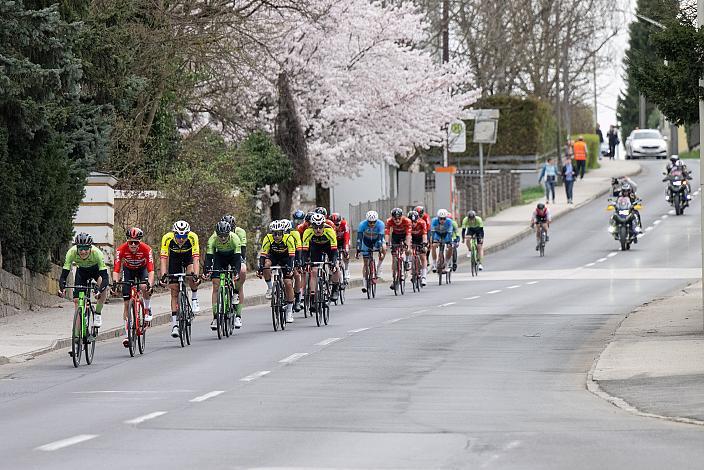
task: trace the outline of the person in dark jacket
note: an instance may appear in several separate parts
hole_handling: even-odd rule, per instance
[[[620,143],[618,136],[618,132],[615,126],[611,125],[609,130],[607,134],[608,143],[609,147],[609,159],[615,159],[615,149]]]
[[[573,188],[576,175],[570,156],[563,159],[562,178],[564,183],[566,194],[568,204],[573,204]]]

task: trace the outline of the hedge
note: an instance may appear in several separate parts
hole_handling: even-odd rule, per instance
[[[587,163],[587,169],[595,169],[600,167],[598,160],[599,155],[600,151],[600,144],[598,136],[595,134],[579,134],[572,137],[575,142],[580,135],[584,137],[584,140],[587,145],[588,154]]]

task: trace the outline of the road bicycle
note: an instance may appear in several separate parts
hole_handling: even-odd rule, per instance
[[[338,300],[333,301],[336,306],[338,303],[343,306],[345,302],[346,288],[349,282],[347,278],[347,273],[345,269],[343,255],[341,251],[337,260],[337,266],[340,273],[340,283],[338,289]]]
[[[91,299],[91,294],[98,292],[97,284],[92,279],[89,285],[83,285],[65,286],[65,289],[71,289],[78,290],[78,304],[75,310],[72,326],[72,331],[71,350],[69,354],[72,358],[74,367],[78,367],[81,361],[82,352],[85,351],[85,356],[86,364],[90,365],[93,361],[98,331],[98,328],[94,326],[94,317],[95,313]]]
[[[218,339],[230,336],[234,334],[234,324],[236,313],[237,304],[239,304],[238,291],[235,285],[239,271],[228,269],[223,270],[214,270],[210,271],[211,275],[216,274],[219,280],[216,315],[217,330]]]
[[[167,275],[169,280],[176,280],[178,283],[178,301],[177,322],[179,330],[179,338],[181,346],[184,347],[191,344],[192,323],[194,315],[187,293],[185,278],[190,277],[198,280],[198,276],[192,273],[177,273]]]
[[[334,265],[326,260],[321,262],[310,262],[311,269],[317,269],[316,304],[315,315],[317,327],[321,327],[321,323],[328,326],[329,318],[329,314],[330,288],[330,275],[328,269]]]
[[[149,281],[141,279],[131,280],[127,281],[115,282],[113,286],[130,285],[130,296],[128,306],[127,331],[128,347],[130,355],[133,358],[137,349],[140,355],[144,353],[146,342],[146,330],[149,324],[144,319],[146,315],[145,310],[143,296],[140,286],[144,285],[149,288]]]
[[[377,282],[377,265],[376,261],[374,257],[374,253],[380,253],[380,250],[369,250],[368,264],[368,268],[365,276],[364,277],[364,283],[365,289],[368,299],[375,298]]]
[[[274,332],[279,330],[277,329],[285,330],[286,324],[286,312],[285,293],[282,268],[281,266],[272,266],[271,268],[272,278],[272,294],[270,304],[271,304],[272,320]]]
[[[476,237],[477,236],[473,234],[469,235],[470,243],[469,248],[470,260],[471,274],[473,277],[478,275],[479,270],[478,269],[479,264],[478,253],[478,247]]]
[[[404,254],[405,254],[406,245],[402,243],[403,244],[398,244],[392,245],[392,288],[394,291],[395,295],[399,295],[399,291],[403,296],[405,292]]]
[[[444,277],[447,284],[451,284],[451,279],[452,269],[446,269],[445,250],[446,246],[444,242],[440,242],[438,248],[437,262],[436,267],[439,281],[439,285],[442,285]],[[451,244],[451,249],[456,252],[455,246]],[[450,260],[453,259],[451,255]]]
[[[422,272],[422,268],[420,254],[421,251],[425,251],[425,245],[412,245],[411,270],[411,284],[414,292],[420,292],[421,288]]]
[[[540,257],[544,257],[545,251],[545,247],[547,240],[547,232],[543,224],[540,224],[539,231],[538,243],[539,251],[539,255]]]

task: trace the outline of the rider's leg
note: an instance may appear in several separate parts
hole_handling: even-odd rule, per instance
[[[293,322],[293,311],[294,295],[293,280],[290,278],[284,278],[284,287],[286,306],[286,322],[289,323]]]
[[[212,277],[212,293],[211,297],[212,305],[213,318],[216,318],[217,314],[218,302],[218,293],[220,282],[220,278]]]
[[[483,252],[484,248],[483,244],[483,240],[479,240],[478,239],[477,244],[478,262],[481,264],[483,260]]]

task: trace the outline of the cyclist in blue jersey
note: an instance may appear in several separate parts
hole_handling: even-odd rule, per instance
[[[449,216],[449,212],[443,208],[437,211],[437,217],[432,219],[430,228],[431,236],[431,240],[432,268],[433,272],[437,272],[437,249],[441,242],[445,245],[445,270],[448,271],[451,263],[452,249],[452,244],[455,232],[453,223]]]
[[[357,234],[357,252],[356,257],[358,258],[360,253],[362,254],[364,263],[363,272],[363,276],[367,276],[368,265],[371,250],[380,250],[380,256],[377,265],[377,276],[381,276],[381,268],[386,252],[384,237],[385,225],[379,218],[377,211],[369,211],[366,215],[366,219],[360,223]]]

